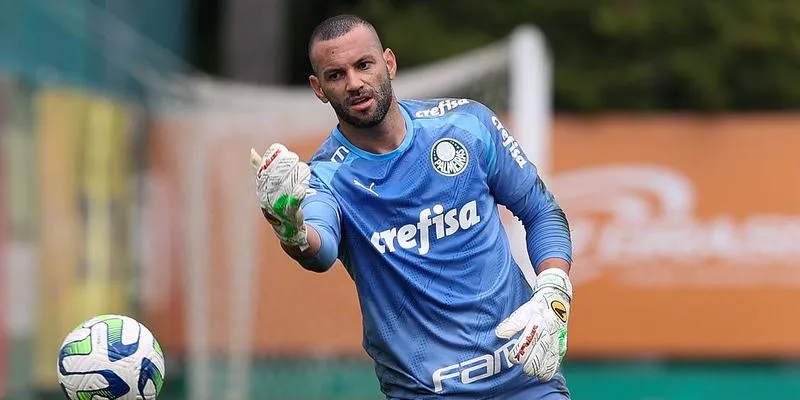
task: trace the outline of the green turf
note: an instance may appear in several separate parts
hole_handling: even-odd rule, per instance
[[[614,363],[604,362],[591,363],[567,362],[564,371],[575,400],[630,400],[787,399],[800,398],[800,364],[762,363],[647,363],[625,362]],[[282,361],[256,362],[253,366],[250,393],[253,400],[372,400],[382,399],[371,363],[361,361],[338,361],[328,360]],[[169,373],[159,400],[182,400],[187,398],[185,375],[177,368]],[[213,395],[223,400],[225,373],[218,372],[213,386],[220,390]],[[63,400],[61,396],[53,394],[36,398],[43,400]]]

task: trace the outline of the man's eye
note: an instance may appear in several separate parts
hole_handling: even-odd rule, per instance
[[[328,80],[335,80],[339,78],[340,76],[340,74],[338,73],[333,73],[328,75]]]
[[[370,63],[365,61],[363,62],[362,62],[358,65],[359,69],[360,69],[364,70],[369,68]]]

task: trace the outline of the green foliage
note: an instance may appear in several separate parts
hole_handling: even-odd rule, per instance
[[[800,68],[800,2],[789,0],[730,0],[724,1],[670,0],[580,0],[559,2],[548,0],[506,0],[501,2],[441,0],[415,1],[389,0],[364,0],[360,1],[329,1],[320,13],[328,15],[343,11],[357,13],[375,24],[386,46],[392,47],[398,55],[401,68],[424,63],[490,43],[509,34],[518,24],[535,24],[546,34],[555,60],[555,105],[560,110],[578,111],[671,109],[676,110],[732,110],[787,109],[800,107],[800,81],[793,76]]]

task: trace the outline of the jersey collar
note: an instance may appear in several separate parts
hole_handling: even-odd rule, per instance
[[[359,148],[349,142],[340,130],[338,124],[333,130],[332,135],[346,147],[351,152],[360,157],[365,159],[378,160],[390,159],[396,157],[404,152],[412,143],[414,134],[413,125],[410,115],[400,102],[398,102],[398,106],[403,116],[406,127],[406,133],[400,146],[388,153],[380,154],[372,153]]]

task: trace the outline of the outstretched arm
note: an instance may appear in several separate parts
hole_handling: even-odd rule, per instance
[[[313,226],[306,224],[308,246],[306,249],[302,249],[298,246],[294,246],[281,243],[281,246],[285,253],[296,260],[312,258],[319,253],[321,246],[321,242],[319,234]]]
[[[337,255],[338,231],[338,211],[331,196],[327,196],[327,202],[321,194],[318,199],[307,201],[309,195],[317,195],[319,190],[310,190],[311,172],[309,166],[299,160],[299,156],[280,144],[272,144],[265,153],[263,157],[251,148],[250,161],[255,173],[258,200],[264,217],[272,226],[285,253],[300,263],[304,268],[317,272],[327,271],[333,264]]]

